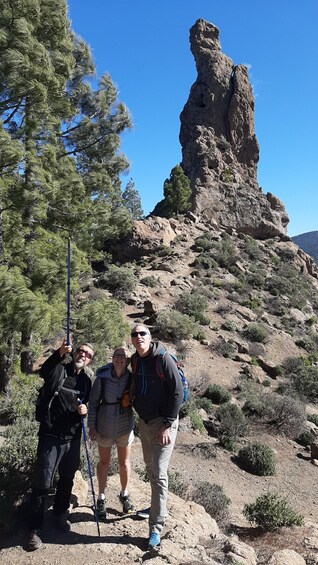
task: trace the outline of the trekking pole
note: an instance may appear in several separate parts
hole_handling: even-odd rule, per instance
[[[97,512],[96,499],[93,482],[90,459],[88,449],[88,443],[85,425],[84,418],[85,417],[81,416],[81,419],[83,438],[85,446],[86,456],[87,460],[88,472],[90,480],[91,489],[93,500],[93,507],[98,534],[99,538],[100,536],[100,530],[98,517]],[[82,403],[79,399],[79,403],[82,404]]]
[[[67,258],[67,296],[66,300],[67,306],[67,312],[66,333],[66,344],[69,345],[71,344],[70,339],[70,305],[71,301],[70,284],[70,260],[71,254],[70,237],[68,237]]]

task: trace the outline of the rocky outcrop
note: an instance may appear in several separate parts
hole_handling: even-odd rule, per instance
[[[219,29],[200,18],[190,30],[190,46],[195,59],[198,76],[191,88],[188,100],[181,114],[180,142],[182,146],[182,167],[190,179],[193,197],[193,211],[202,217],[215,221],[219,227],[234,227],[240,232],[264,239],[275,236],[285,236],[287,224],[289,220],[282,202],[270,193],[264,194],[257,182],[257,166],[259,158],[259,147],[254,131],[254,100],[246,66],[242,65],[235,66],[231,59],[222,53],[219,38]]]

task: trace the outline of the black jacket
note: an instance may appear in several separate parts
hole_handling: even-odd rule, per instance
[[[178,370],[175,362],[169,354],[165,354],[162,358],[160,363],[164,374],[160,376],[158,370],[158,356],[164,349],[163,345],[158,342],[151,342],[151,346],[148,355],[144,357],[140,357],[137,352],[132,357],[131,364],[133,372],[134,394],[134,407],[141,418],[147,422],[159,417],[163,417],[164,422],[171,425],[178,415],[183,399],[183,388]]]
[[[58,349],[45,361],[40,371],[40,375],[44,380],[44,387],[46,398],[51,398],[57,389],[62,378],[65,378],[62,388],[53,400],[51,405],[49,418],[43,423],[40,426],[39,434],[49,434],[67,440],[80,436],[81,432],[81,418],[77,411],[79,398],[85,405],[88,401],[91,388],[91,380],[83,369],[77,374],[75,373],[73,360],[66,362],[59,354]]]

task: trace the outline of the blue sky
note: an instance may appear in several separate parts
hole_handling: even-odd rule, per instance
[[[219,27],[222,50],[236,64],[242,63],[248,65],[255,98],[255,130],[260,146],[260,160],[258,168],[258,181],[264,192],[272,192],[284,202],[290,218],[288,232],[290,236],[318,229],[317,149],[318,113],[317,103],[318,83],[318,45],[317,38],[318,0],[89,0],[69,0],[69,12],[73,29],[90,45],[99,75],[108,71],[119,92],[119,99],[129,108],[133,121],[133,129],[122,136],[122,149],[131,163],[130,171],[123,181],[123,189],[131,177],[140,194],[144,212],[149,213],[163,196],[163,184],[174,166],[181,161],[181,149],[179,141],[180,115],[196,76],[195,62],[189,47],[189,30],[198,18],[203,18]]]

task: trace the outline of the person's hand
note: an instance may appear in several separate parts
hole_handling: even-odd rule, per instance
[[[89,428],[88,433],[90,440],[95,441],[97,436],[97,433],[95,428],[93,427],[94,428]]]
[[[77,409],[78,412],[80,416],[86,416],[87,414],[87,406],[84,404],[79,404],[79,405]]]
[[[162,427],[161,427],[156,437],[158,443],[163,446],[168,445],[172,442],[171,441],[170,428]]]
[[[72,346],[66,344],[66,340],[64,339],[61,346],[60,347],[58,351],[59,351],[59,354],[61,357],[67,353],[71,353],[72,349]]]

